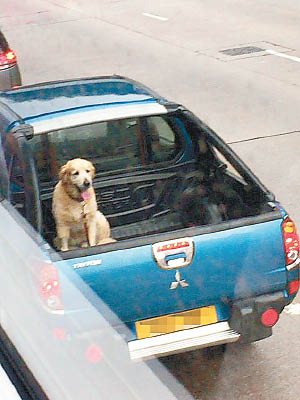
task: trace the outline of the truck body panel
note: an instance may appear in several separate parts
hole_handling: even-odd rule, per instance
[[[170,289],[171,283],[176,281],[175,275],[176,269],[164,270],[159,267],[153,256],[152,245],[148,245],[109,252],[87,257],[62,261],[69,265],[71,269],[75,269],[83,280],[118,316],[124,322],[131,322],[156,316],[174,313],[208,305],[221,303],[220,298],[227,302],[242,298],[285,289],[287,280],[281,233],[281,219],[264,223],[196,236],[191,238],[194,242],[195,252],[192,262],[188,267],[178,268],[182,278],[190,285],[184,288],[179,285],[175,290]],[[266,261],[265,254],[269,255]]]

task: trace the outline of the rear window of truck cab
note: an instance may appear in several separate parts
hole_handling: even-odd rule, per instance
[[[180,130],[174,117],[160,116],[150,116],[101,122],[54,131],[46,133],[37,134],[30,140],[38,172],[41,182],[56,181],[60,167],[69,160],[73,158],[87,158],[94,164],[97,174],[139,168],[148,165],[162,163],[175,160],[182,151],[182,140]]]

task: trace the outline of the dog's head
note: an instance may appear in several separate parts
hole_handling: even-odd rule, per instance
[[[92,181],[94,177],[95,173],[95,169],[93,165],[90,161],[83,159],[77,158],[75,159],[69,160],[66,164],[61,167],[59,175],[59,179],[65,184],[72,185],[77,188],[79,192],[86,190],[92,185]]]

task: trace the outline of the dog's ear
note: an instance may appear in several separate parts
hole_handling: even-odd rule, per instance
[[[64,165],[60,168],[59,177],[59,179],[63,181],[64,182],[65,182],[67,174],[68,169],[66,164]]]
[[[96,170],[95,169],[94,165],[90,162],[89,161],[91,171],[92,179],[94,178]]]
[[[94,178],[95,174],[96,171],[94,166],[92,164],[92,178]]]

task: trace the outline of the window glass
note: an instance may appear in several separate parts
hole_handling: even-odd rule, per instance
[[[147,121],[148,121],[148,125],[149,135],[151,143],[151,160],[155,162],[160,162],[170,160],[176,156],[178,147],[176,141],[176,136],[174,131],[171,127],[166,120],[158,116],[153,117],[149,117]]]
[[[25,215],[25,204],[24,183],[23,174],[20,160],[17,153],[17,144],[12,134],[7,135],[3,145],[9,181],[9,197],[11,202],[19,211],[22,215]]]
[[[161,162],[171,160],[177,155],[180,149],[180,136],[177,132],[176,119],[156,116],[152,117],[132,118],[96,123],[83,126],[68,128],[34,136],[30,141],[35,159],[36,165],[41,183],[57,180],[60,167],[72,158],[86,158],[94,164],[97,173],[129,169],[143,166],[152,162]]]
[[[244,182],[244,178],[240,175],[236,169],[225,157],[220,151],[215,148],[214,147],[214,152],[217,157],[219,162],[220,162],[220,167],[226,169],[226,172]]]
[[[98,173],[135,167],[142,165],[145,161],[145,154],[143,142],[141,139],[141,124],[139,119],[126,119],[93,124],[56,131],[45,134],[35,136],[31,141],[37,168],[41,180],[45,181],[53,179],[57,179],[60,167],[72,158],[85,158],[90,160],[94,165]]]

